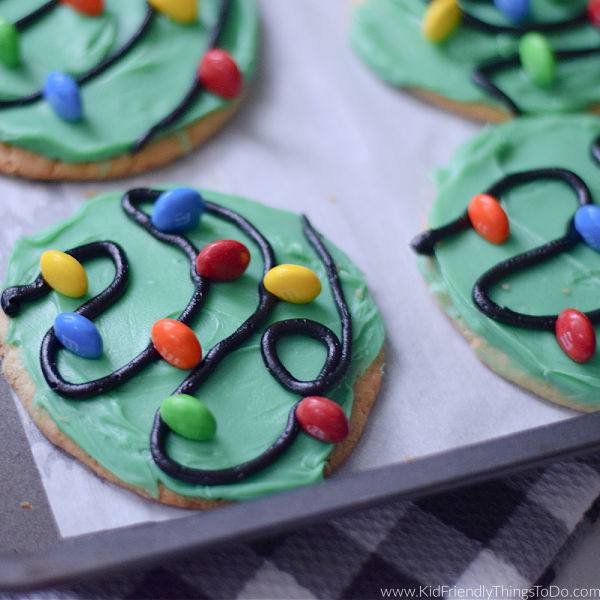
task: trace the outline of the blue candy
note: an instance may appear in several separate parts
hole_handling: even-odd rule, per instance
[[[575,228],[587,244],[597,251],[600,251],[600,207],[593,205],[586,205],[579,208],[575,214],[574,220]]]
[[[103,353],[103,343],[99,332],[93,322],[79,314],[70,312],[63,312],[56,316],[54,324],[54,330],[58,339],[66,349],[79,356],[86,358],[97,358]]]
[[[528,18],[530,11],[530,0],[494,0],[494,3],[498,10],[510,21],[515,24],[520,23]]]
[[[67,121],[74,122],[81,120],[83,115],[82,103],[78,84],[72,77],[67,74],[60,72],[51,72],[46,78],[43,90],[43,95],[56,113],[63,119]]]
[[[155,203],[153,212],[151,217],[151,221],[155,228],[163,232],[180,232],[189,230],[195,228],[198,224],[201,216],[205,209],[205,204],[201,195],[196,190],[181,187],[173,189],[162,193]]]

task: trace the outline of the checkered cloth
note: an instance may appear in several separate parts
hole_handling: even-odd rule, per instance
[[[511,590],[516,597],[535,585],[549,585],[554,576],[554,570],[574,543],[600,514],[600,460],[599,456],[563,462],[502,480],[490,482],[411,502],[405,501],[363,511],[276,537],[200,553],[185,560],[95,583],[43,591],[18,597],[32,599],[58,598],[163,599],[305,598],[376,599],[399,597],[393,590],[415,590],[415,597],[439,598],[443,592],[450,597],[459,597],[457,588],[474,590],[471,594],[490,594],[497,590],[495,597],[507,597]]]

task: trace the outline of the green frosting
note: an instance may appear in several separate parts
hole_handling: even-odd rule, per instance
[[[431,279],[431,291],[448,295],[452,305],[445,308],[453,318],[460,318],[469,330],[509,356],[520,371],[553,385],[569,405],[585,410],[600,409],[600,351],[586,364],[575,363],[561,350],[553,333],[527,330],[498,323],[482,314],[473,303],[471,294],[474,283],[488,269],[502,261],[564,235],[568,224],[578,206],[574,191],[563,182],[544,180],[515,187],[500,198],[510,223],[510,237],[503,245],[492,245],[471,229],[446,239],[436,247],[433,269],[431,259],[421,257],[420,264],[425,275]],[[534,119],[516,119],[495,128],[488,127],[456,152],[448,167],[437,172],[438,196],[429,216],[428,225],[433,228],[449,223],[464,212],[471,197],[485,190],[509,173],[538,168],[565,168],[582,177],[591,190],[595,203],[599,203],[600,167],[593,159],[590,152],[591,144],[600,133],[600,119],[592,116],[547,116]],[[571,251],[510,277],[491,290],[491,296],[498,304],[526,314],[539,315],[557,314],[567,307],[587,311],[600,308],[600,254],[582,242]],[[485,360],[502,371],[503,367],[493,355],[484,355]]]
[[[423,0],[366,0],[355,11],[351,32],[351,45],[358,55],[380,78],[393,85],[417,87],[431,91],[453,100],[465,102],[481,102],[507,109],[504,105],[494,99],[471,80],[474,66],[486,60],[517,53],[520,36],[488,33],[461,25],[443,44],[435,44],[426,40],[421,33],[421,21],[427,5]],[[600,55],[557,63],[557,81],[550,87],[539,87],[532,83],[521,68],[508,69],[494,77],[493,81],[516,102],[524,113],[555,113],[581,110],[600,100]],[[567,2],[552,0],[531,0],[533,20],[539,22],[558,21],[579,13],[587,4],[587,0],[571,0]],[[600,46],[600,32],[589,23],[560,33],[548,34],[548,38],[554,50]],[[507,23],[492,4],[464,0],[460,4],[471,13],[491,23]]]
[[[35,404],[45,407],[61,430],[117,477],[156,496],[159,480],[179,494],[207,498],[243,499],[320,480],[325,460],[332,447],[302,433],[277,463],[239,483],[212,487],[192,485],[173,480],[155,466],[149,451],[149,436],[155,411],[189,373],[160,360],[125,385],[98,398],[84,401],[66,400],[49,390],[38,365],[40,342],[58,313],[73,310],[106,287],[115,275],[111,260],[98,259],[85,264],[90,291],[82,299],[71,299],[52,292],[40,301],[24,306],[20,315],[12,320],[5,342],[20,346],[20,357],[36,384]],[[59,352],[58,364],[64,379],[81,383],[110,373],[131,360],[149,343],[151,326],[157,319],[179,316],[193,294],[189,262],[182,252],[155,239],[138,225],[129,220],[120,207],[121,194],[109,194],[87,202],[74,217],[32,237],[19,240],[8,265],[5,287],[29,283],[39,274],[39,257],[46,249],[68,249],[94,240],[113,240],[123,247],[130,263],[130,281],[124,297],[95,320],[104,342],[104,355],[96,360],[82,359],[66,351]],[[170,434],[167,448],[173,458],[193,468],[216,469],[237,465],[262,453],[283,431],[291,406],[301,398],[285,390],[266,370],[260,351],[261,328],[249,341],[223,361],[195,395],[209,408],[218,423],[215,439],[198,443]],[[204,199],[228,206],[252,222],[271,242],[278,262],[302,264],[314,270],[323,283],[323,290],[316,300],[304,306],[279,302],[269,322],[305,316],[329,326],[339,337],[342,329],[323,265],[302,234],[300,217],[289,212],[268,208],[248,200],[205,191]],[[259,249],[234,226],[205,213],[199,226],[187,235],[199,250],[216,239],[240,239],[251,251],[251,265],[237,282],[213,284],[200,316],[192,324],[205,353],[216,343],[235,331],[256,309],[258,298],[257,285],[262,276],[263,264]],[[384,340],[383,322],[367,291],[364,276],[342,252],[328,243],[328,248],[339,266],[344,292],[353,317],[354,333],[353,361],[345,381],[328,395],[350,413],[354,382],[378,355]],[[297,378],[312,379],[319,373],[326,355],[325,347],[313,339],[296,336],[282,340],[279,349],[283,362]],[[149,213],[152,206],[141,207]]]
[[[220,0],[201,0],[198,21],[188,25],[180,25],[159,12],[149,31],[132,51],[99,76],[80,86],[85,118],[78,124],[62,120],[43,99],[27,106],[0,109],[0,140],[51,158],[69,162],[99,161],[128,152],[137,139],[176,107],[191,87],[211,29],[216,20]],[[145,0],[106,0],[104,13],[97,17],[84,16],[66,5],[61,4],[21,34],[21,65],[12,69],[0,63],[0,98],[8,100],[41,90],[47,74],[52,71],[62,71],[75,76],[88,70],[119,49],[142,24],[146,10]],[[231,53],[246,81],[253,73],[256,53],[257,13],[254,0],[233,0],[229,18],[218,45]],[[226,105],[226,101],[208,92],[203,92],[173,128],[162,133],[158,137],[188,124]],[[12,22],[41,6],[40,0],[3,0],[1,8],[3,17]]]

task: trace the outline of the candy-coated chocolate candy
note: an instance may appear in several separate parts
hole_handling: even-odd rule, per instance
[[[15,26],[5,19],[0,17],[0,62],[11,68],[17,66],[20,61],[20,54],[19,35]]]
[[[600,207],[593,205],[586,205],[581,207],[576,211],[574,220],[575,228],[587,244],[596,250],[600,252]]]
[[[224,50],[217,48],[213,48],[205,53],[199,65],[198,74],[200,80],[206,89],[225,99],[231,99],[237,96],[240,92],[242,88],[242,77],[237,65],[231,56]]]
[[[98,330],[93,322],[80,314],[71,312],[64,312],[57,315],[54,322],[54,330],[57,337],[61,344],[69,351],[79,356],[92,359],[97,358],[103,353],[103,344],[101,336]]]
[[[79,12],[87,16],[97,16],[101,15],[104,9],[104,5],[103,0],[59,0],[63,3],[69,5],[74,9]]]
[[[203,198],[196,190],[181,187],[169,190],[161,194],[155,203],[151,218],[152,225],[162,232],[180,232],[189,230],[195,228],[198,224],[201,216],[205,209],[205,204]]]
[[[460,24],[462,17],[462,12],[458,4],[458,0],[433,0],[428,6],[424,15],[422,23],[422,33],[427,40],[438,43],[442,42],[449,37]]]
[[[600,28],[600,0],[591,0],[588,2],[587,9],[588,17],[591,23],[596,27]]]
[[[342,441],[348,436],[349,430],[348,420],[343,410],[338,404],[327,398],[318,396],[309,396],[300,401],[296,409],[296,416],[303,429],[311,436],[321,441],[328,443],[337,443]]]
[[[588,362],[594,354],[596,345],[596,338],[594,329],[592,324],[588,317],[580,311],[573,309],[565,309],[558,316],[555,327],[555,331],[558,342],[563,351],[574,361],[580,363]]]
[[[196,20],[197,16],[197,0],[149,0],[149,3],[158,11],[164,14],[173,20],[182,24],[190,23]]]
[[[58,116],[67,121],[76,122],[82,119],[83,111],[80,93],[78,84],[72,77],[65,73],[59,72],[50,72],[46,78],[43,90],[43,94],[46,99]]]
[[[555,56],[550,44],[545,36],[536,32],[531,32],[524,35],[521,39],[519,46],[519,55],[521,64],[524,70],[532,82],[541,87],[546,87],[551,85],[556,79],[556,61]]]
[[[183,437],[198,441],[204,441],[212,439],[215,435],[216,431],[216,421],[212,413],[207,406],[195,397],[185,394],[177,394],[168,397],[162,402],[159,410],[162,418],[169,427],[176,433]]]
[[[530,0],[494,0],[494,3],[498,10],[511,22],[517,24],[522,22],[528,18],[530,9]]]
[[[198,255],[196,261],[196,269],[199,274],[214,281],[223,282],[230,282],[236,280],[243,274],[250,262],[250,253],[245,245],[236,240],[224,239],[213,242],[206,246]]]
[[[170,364],[181,369],[190,369],[194,367],[201,361],[202,355],[202,351],[201,346],[196,336],[189,326],[179,321],[168,318],[158,320],[154,323],[151,329],[151,339],[154,346],[164,360]]]
[[[87,276],[85,270],[81,264],[72,256],[62,252],[53,250],[48,250],[42,254],[40,261],[40,265],[43,278],[51,287],[59,293],[68,297],[77,298],[82,296],[87,292],[88,284]]]
[[[263,280],[264,287],[270,292],[282,300],[292,303],[300,304],[309,302],[315,299],[319,294],[321,290],[321,284],[317,275],[310,269],[303,266],[291,264],[283,264],[275,267],[268,271]]]
[[[508,238],[510,230],[508,218],[500,203],[492,196],[488,194],[477,194],[470,201],[468,207],[468,215],[474,229],[483,237],[490,242],[496,244],[501,244]]]

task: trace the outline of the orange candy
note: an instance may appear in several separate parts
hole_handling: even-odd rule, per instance
[[[496,244],[501,244],[508,238],[510,230],[507,216],[500,204],[495,198],[488,194],[477,194],[470,201],[468,207],[468,215],[474,229],[484,238],[490,242]]]
[[[176,367],[182,369],[190,369],[194,367],[201,361],[202,355],[202,351],[201,346],[196,336],[189,326],[179,321],[172,319],[167,318],[156,321],[153,325],[151,331],[151,338],[154,346],[164,360]]]

